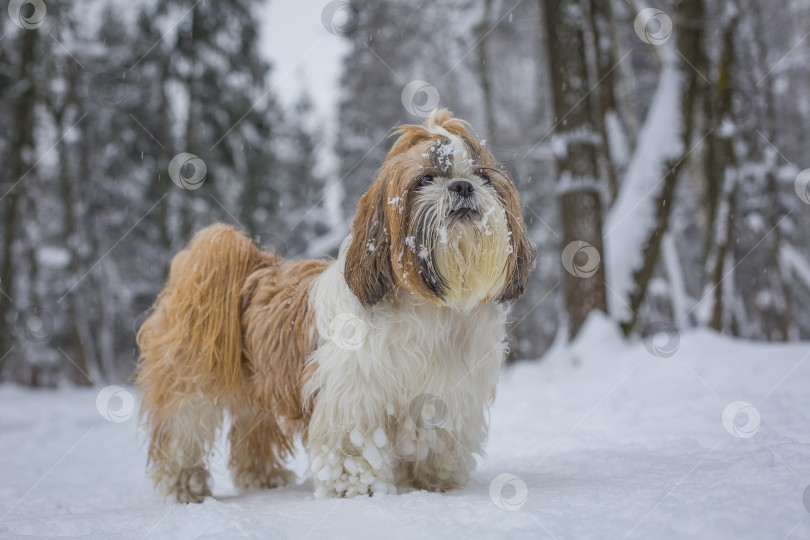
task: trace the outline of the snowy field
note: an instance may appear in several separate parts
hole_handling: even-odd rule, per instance
[[[703,330],[685,332],[677,345],[658,340],[659,356],[650,353],[653,343],[623,343],[606,323],[592,317],[577,344],[552,351],[543,363],[522,363],[503,372],[492,414],[488,455],[480,460],[470,485],[446,495],[421,492],[353,499],[314,500],[303,460],[296,462],[299,484],[273,491],[237,495],[228,479],[222,455],[215,459],[215,496],[201,505],[161,504],[144,473],[145,451],[134,415],[125,421],[106,421],[96,408],[98,390],[35,391],[0,385],[0,537],[171,538],[381,538],[716,539],[808,539],[810,533],[810,425],[810,344],[768,345],[732,340]]]

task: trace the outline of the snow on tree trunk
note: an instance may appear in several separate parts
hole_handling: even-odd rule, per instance
[[[670,298],[674,319],[674,326],[677,328],[687,325],[688,307],[691,303],[686,291],[686,287],[682,265],[682,262],[679,257],[675,240],[671,233],[666,233],[662,239],[662,256],[667,278],[670,284]]]
[[[638,142],[629,164],[617,198],[605,220],[605,259],[607,283],[609,291],[608,304],[610,313],[620,321],[631,320],[630,297],[638,285],[634,275],[644,264],[645,247],[659,224],[659,210],[654,204],[659,201],[666,184],[667,171],[672,163],[676,163],[684,154],[683,130],[684,126],[680,92],[683,82],[674,43],[672,39],[663,46],[661,53],[663,64],[656,91],[638,138]]]

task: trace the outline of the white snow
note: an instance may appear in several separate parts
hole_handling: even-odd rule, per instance
[[[605,116],[605,127],[609,141],[609,149],[612,162],[622,168],[627,164],[631,153],[630,146],[618,115],[615,110],[609,110]]]
[[[447,232],[447,228],[443,226],[439,228],[440,241],[443,245],[448,243]]]
[[[43,266],[47,266],[55,268],[65,268],[69,265],[71,258],[70,251],[61,246],[46,245],[40,247],[37,251],[37,261]]]
[[[801,539],[810,537],[810,516],[802,501],[810,478],[810,343],[766,344],[736,340],[703,330],[684,332],[672,357],[656,358],[641,342],[625,343],[604,319],[590,318],[574,346],[557,346],[541,363],[522,363],[504,370],[492,411],[488,456],[481,459],[468,486],[445,494],[420,492],[349,499],[314,499],[311,480],[301,477],[307,465],[302,452],[293,466],[300,478],[295,486],[237,495],[227,476],[226,455],[218,448],[213,469],[215,497],[200,505],[161,504],[144,472],[145,452],[134,414],[100,415],[96,403],[100,388],[37,391],[6,385],[0,387],[0,537],[83,536],[89,538],[403,538],[693,539]],[[108,405],[119,412],[124,402]],[[652,351],[658,340],[646,341]]]
[[[684,274],[681,264],[681,259],[678,254],[677,247],[675,240],[670,233],[665,233],[661,242],[662,257],[671,289],[670,298],[672,302],[674,322],[677,327],[687,326],[688,306],[693,305],[694,301],[687,293]]]
[[[404,241],[406,245],[410,248],[413,253],[416,253],[416,241],[415,236],[406,236],[406,237]]]

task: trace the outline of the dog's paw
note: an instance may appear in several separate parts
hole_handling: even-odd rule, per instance
[[[396,494],[396,487],[392,482],[383,478],[376,476],[374,472],[366,469],[362,465],[358,465],[358,471],[354,474],[345,468],[336,470],[341,473],[336,479],[329,478],[325,481],[320,478],[315,479],[315,498],[336,497],[341,498],[363,496],[370,496],[382,494]],[[350,462],[363,461],[349,456]]]
[[[175,491],[178,502],[185,503],[202,503],[207,496],[211,496],[213,483],[210,473],[204,467],[198,466],[189,468],[183,469],[178,476],[175,486]]]
[[[314,456],[310,467],[314,477],[315,497],[346,497],[390,493],[396,493],[396,488],[393,482],[392,459],[388,441],[383,429],[378,429],[366,438],[355,429],[350,434],[350,443],[358,451],[348,456],[342,448],[332,449],[326,446],[321,446],[321,452]]]
[[[284,486],[292,483],[295,479],[295,474],[291,471],[275,467],[268,467],[266,471],[248,470],[243,470],[234,473],[233,478],[234,485],[239,489],[245,491],[251,491],[265,489],[270,489]]]

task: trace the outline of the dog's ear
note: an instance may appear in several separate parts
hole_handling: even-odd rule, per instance
[[[522,215],[520,198],[511,180],[504,190],[498,190],[506,209],[507,222],[511,235],[512,252],[507,270],[509,275],[502,293],[499,299],[500,302],[510,301],[518,299],[523,293],[536,256],[536,250],[527,235],[526,228]]]
[[[512,266],[512,270],[503,292],[498,300],[502,302],[516,300],[523,294],[526,284],[536,256],[536,250],[529,240],[525,233],[524,226],[517,230],[512,229],[513,249],[513,254],[514,262]]]
[[[346,281],[350,289],[364,307],[370,307],[381,301],[388,293],[394,285],[394,279],[390,253],[390,230],[387,223],[386,213],[385,188],[382,178],[378,178],[360,200],[358,211],[352,227],[352,241],[347,251],[344,272]]]

